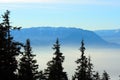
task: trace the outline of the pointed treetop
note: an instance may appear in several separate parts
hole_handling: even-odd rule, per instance
[[[56,44],[59,44],[59,39],[57,37]]]
[[[4,18],[9,18],[10,11],[9,10],[5,10],[7,11],[4,13],[5,14],[1,16]]]
[[[30,54],[31,49],[30,40],[28,38],[26,41],[25,48],[24,46],[26,53]]]
[[[28,49],[26,48],[30,47],[30,40],[28,38],[26,41],[25,48]]]
[[[2,15],[3,19],[3,21],[5,25],[7,28],[12,28],[10,26],[9,19],[10,11],[6,10],[7,11],[3,14],[5,15]]]
[[[84,46],[84,40],[81,41],[82,46]]]
[[[23,27],[14,27],[10,25],[10,19],[9,21],[10,16],[9,18],[10,12],[9,10],[5,10],[7,11],[2,15],[3,21],[2,25],[3,23],[4,27],[8,28],[6,29],[8,30],[12,29],[19,30]]]
[[[26,41],[26,45],[30,45],[30,40],[28,38]]]
[[[62,55],[60,52],[60,48],[59,39],[57,38],[56,42],[53,46],[53,50],[56,50],[54,54],[57,55],[59,54]]]
[[[59,39],[57,37],[56,43],[54,45],[53,49],[59,49],[60,48]]]
[[[84,44],[84,40],[82,40],[81,43],[80,52],[81,50],[83,56],[85,49]]]

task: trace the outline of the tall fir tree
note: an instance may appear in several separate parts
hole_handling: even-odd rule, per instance
[[[60,47],[59,40],[57,39],[55,44],[54,45],[53,50],[55,50],[55,54],[54,52],[55,57],[53,57],[53,59],[47,63],[48,67],[45,71],[46,79],[47,80],[68,80],[66,72],[63,71],[64,67],[63,69],[62,64],[64,60],[64,56],[61,55],[64,54],[60,52]]]
[[[30,41],[28,38],[26,41],[25,49],[24,47],[25,52],[23,54],[22,58],[19,60],[21,60],[20,63],[19,75],[19,79],[22,80],[38,80],[40,75],[39,74],[38,69],[38,65],[36,63],[38,62],[34,59],[35,55],[32,54],[32,49],[31,48]]]
[[[84,41],[82,39],[81,44],[80,50],[81,52],[82,53],[80,58],[78,59],[77,59],[76,63],[79,64],[77,67],[75,74],[72,78],[72,80],[88,80],[88,75],[87,71],[88,65],[87,64],[88,62],[86,56],[84,55],[85,53],[84,54],[85,49],[84,45]]]
[[[7,10],[4,14],[3,16],[2,14],[3,21],[4,22],[0,23],[0,80],[17,80],[17,74],[16,76],[17,66],[17,62],[16,57],[21,53],[20,48],[21,50],[21,46],[22,44],[13,40],[13,37],[11,35],[11,31],[13,28],[14,27],[10,25],[9,17],[10,11]]]

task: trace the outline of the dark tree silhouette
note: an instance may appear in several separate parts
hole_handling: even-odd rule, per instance
[[[93,71],[94,73],[93,68],[93,64],[91,62],[91,57],[89,55],[88,59],[87,63],[88,61],[87,66],[87,80],[92,80],[93,78]]]
[[[110,78],[109,74],[105,71],[104,71],[102,76],[102,80],[110,80]]]
[[[39,80],[46,80],[46,77],[43,71],[40,71],[39,74]]]
[[[85,53],[84,54],[85,49],[84,45],[84,41],[82,39],[81,44],[80,50],[82,54],[81,53],[81,58],[79,59],[77,59],[76,63],[79,64],[77,67],[75,74],[72,78],[74,80],[88,80],[88,76],[87,69],[88,71],[87,67],[88,68],[87,62],[88,63],[86,56],[84,55]]]
[[[60,46],[58,38],[56,41],[56,45],[55,43],[53,49],[55,50],[55,54],[54,52],[55,57],[53,57],[53,59],[47,63],[48,67],[45,71],[46,79],[49,80],[68,80],[66,72],[63,72],[63,69],[62,64],[64,60],[64,56],[61,55],[64,54],[60,52]]]
[[[93,77],[93,80],[101,80],[100,77],[99,73],[97,72],[96,72]]]
[[[4,14],[3,16],[2,14],[3,21],[4,22],[0,23],[0,80],[17,80],[17,74],[16,76],[17,67],[17,63],[16,56],[17,56],[21,53],[20,48],[21,50],[21,46],[22,44],[18,42],[16,42],[14,41],[12,36],[11,36],[10,32],[12,29],[13,28],[10,24],[9,17],[10,11],[7,10]]]
[[[32,54],[32,52],[30,44],[30,40],[28,39],[27,38],[26,44],[24,50],[25,48],[25,52],[23,54],[22,58],[19,60],[21,60],[20,63],[19,75],[19,79],[22,80],[38,80],[40,76],[38,70],[38,65],[36,64],[37,62],[34,58],[35,55]]]

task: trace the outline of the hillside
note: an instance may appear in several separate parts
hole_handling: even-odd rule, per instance
[[[95,33],[91,31],[81,29],[77,28],[73,28],[57,27],[59,28],[51,27],[35,27],[31,28],[24,28],[19,31],[12,31],[12,35],[16,36],[15,37],[15,40],[20,40],[18,41],[26,42],[24,41],[28,38],[30,39],[33,46],[50,46],[55,42],[56,38],[59,38],[62,45],[66,45],[70,46],[68,45],[75,46],[79,46],[82,39],[84,39],[86,46],[94,47],[92,46],[99,47],[110,47],[110,46],[114,47],[118,46],[117,44],[113,44],[109,43],[108,42],[104,40],[99,36]]]
[[[117,30],[100,30],[94,31],[94,32],[105,40],[109,42],[116,43],[116,44],[120,44],[120,29],[115,29]]]

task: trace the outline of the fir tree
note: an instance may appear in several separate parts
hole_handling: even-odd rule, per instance
[[[53,60],[52,60],[47,63],[48,67],[45,71],[46,79],[49,80],[68,80],[66,72],[63,72],[63,69],[62,64],[64,60],[64,56],[61,55],[64,54],[60,52],[60,46],[58,38],[56,41],[56,44],[54,44],[53,50],[55,50],[55,54],[54,52],[55,57],[53,57]]]
[[[88,59],[87,70],[87,80],[92,80],[93,78],[93,64],[91,62],[91,57],[89,55]]]
[[[76,63],[79,64],[77,67],[75,74],[72,78],[74,80],[88,80],[87,67],[88,67],[87,63],[87,59],[85,55],[84,56],[85,52],[84,54],[85,49],[83,40],[82,39],[81,44],[80,50],[82,54],[81,53],[81,58],[79,59],[77,59]]]
[[[39,80],[46,80],[46,77],[44,73],[42,72],[44,71],[40,71],[39,74]]]
[[[34,58],[35,55],[32,54],[31,45],[30,46],[30,41],[31,40],[27,39],[26,44],[24,50],[25,48],[25,52],[23,53],[23,57],[19,60],[21,60],[20,63],[19,75],[19,79],[22,80],[35,80],[39,79],[39,73],[37,69],[38,69],[38,65],[36,64],[37,62]]]
[[[16,42],[14,41],[12,35],[11,37],[11,33],[10,33],[13,28],[14,27],[10,25],[9,17],[10,11],[7,10],[4,14],[3,16],[2,14],[3,21],[4,22],[0,23],[0,80],[17,80],[17,74],[16,76],[17,66],[18,68],[17,63],[16,57],[21,53],[20,48],[21,50],[21,46],[22,44],[18,42]]]
[[[110,80],[110,78],[109,74],[105,71],[104,71],[102,76],[102,80]]]
[[[101,80],[100,77],[100,76],[98,72],[97,71],[94,75],[93,80]]]

